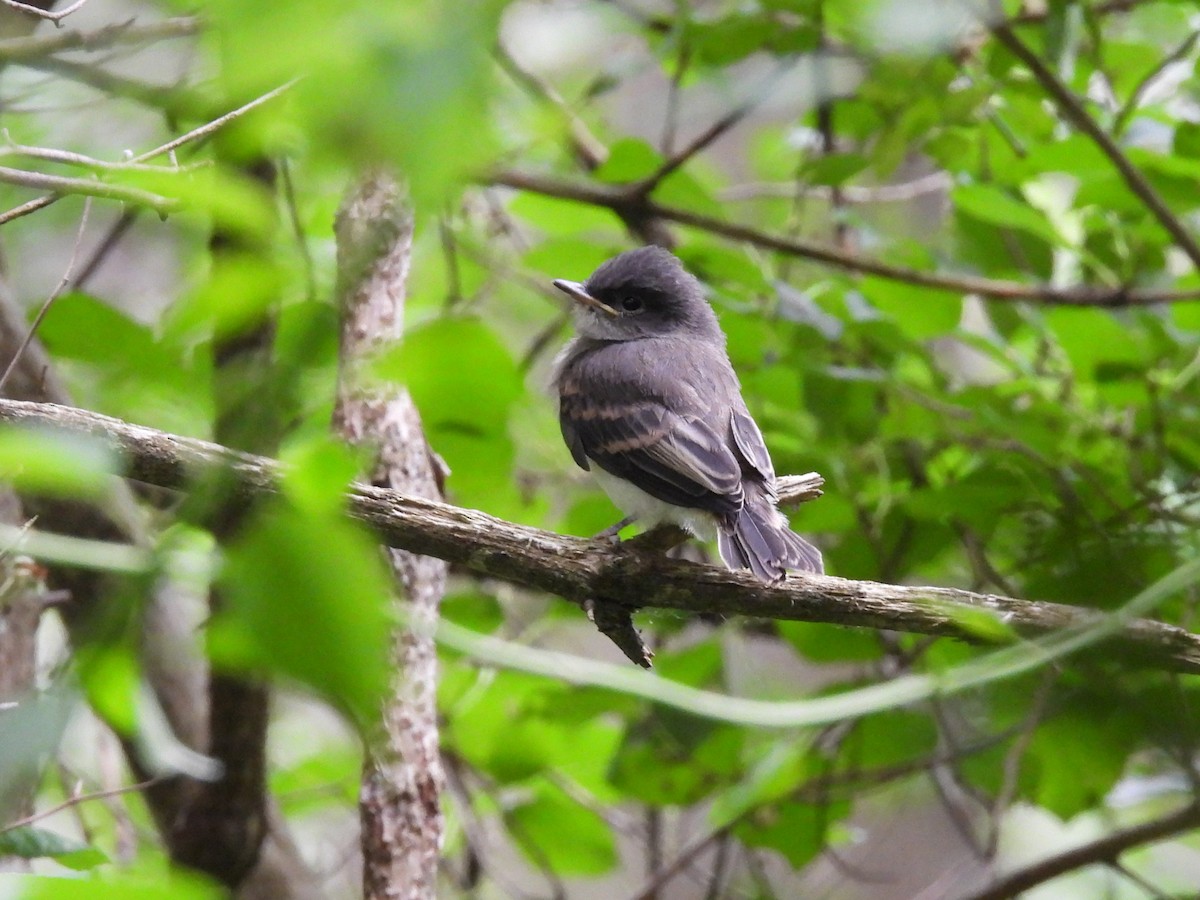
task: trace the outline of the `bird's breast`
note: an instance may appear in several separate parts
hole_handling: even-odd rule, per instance
[[[643,527],[650,528],[660,524],[673,524],[704,540],[713,540],[716,536],[715,522],[712,515],[702,510],[671,504],[654,497],[631,482],[607,472],[593,461],[590,471],[597,483],[618,509],[628,516],[633,516]]]

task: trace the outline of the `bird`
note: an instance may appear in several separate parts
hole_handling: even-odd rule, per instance
[[[622,527],[636,520],[648,527],[669,522],[704,540],[716,540],[721,558],[729,569],[749,569],[761,582],[776,584],[790,571],[824,573],[820,550],[792,531],[777,505],[776,474],[760,429],[749,412],[727,352],[725,336],[699,282],[670,251],[654,245],[623,252],[600,265],[584,283],[556,278],[552,284],[571,298],[575,334],[556,359],[552,379],[558,394],[561,434],[576,464],[590,473],[626,517],[601,534],[615,539]]]

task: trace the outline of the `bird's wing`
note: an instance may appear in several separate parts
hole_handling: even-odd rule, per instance
[[[761,432],[755,421],[744,407],[734,409],[731,419],[731,429],[735,446],[740,457],[761,476],[765,489],[774,500],[775,492],[775,472]]]
[[[635,360],[621,359],[622,347],[603,351],[610,359],[593,354],[564,368],[559,378],[561,430],[576,462],[586,469],[592,461],[609,473],[624,478],[656,498],[672,504],[723,513],[735,511],[742,504],[742,466],[732,448],[725,423],[718,421],[729,413],[705,402],[700,393],[687,380],[671,379],[654,386],[639,378]]]

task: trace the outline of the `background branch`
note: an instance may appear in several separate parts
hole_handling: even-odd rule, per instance
[[[1113,139],[1087,112],[1082,103],[1053,72],[1016,34],[1008,24],[999,24],[992,29],[996,38],[1025,65],[1054,101],[1064,116],[1092,140],[1114,165],[1130,189],[1142,202],[1158,222],[1171,234],[1179,248],[1189,257],[1196,269],[1200,271],[1200,246],[1141,172],[1133,164]]]
[[[1200,803],[1194,802],[1188,806],[1157,819],[1118,831],[1092,842],[1068,850],[1006,875],[982,890],[965,895],[961,900],[1006,900],[1062,875],[1092,864],[1116,861],[1125,852],[1133,848],[1153,843],[1200,827]]]
[[[779,236],[750,227],[631,195],[623,188],[588,184],[516,170],[500,170],[488,174],[483,180],[487,183],[608,208],[624,220],[635,217],[672,221],[724,237],[794,256],[810,259],[850,271],[928,287],[1008,301],[1025,300],[1055,305],[1111,307],[1116,308],[1197,299],[1200,295],[1200,290],[1172,292],[1138,289],[1085,286],[1058,288],[1047,285],[1029,285],[969,276],[944,275],[901,267],[815,241]]]

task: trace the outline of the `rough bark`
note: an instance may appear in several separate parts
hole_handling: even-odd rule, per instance
[[[368,744],[360,797],[364,896],[369,900],[429,900],[436,897],[438,867],[445,830],[439,799],[445,783],[439,753],[436,698],[437,676],[436,647],[432,636],[448,572],[445,561],[392,548],[387,552],[402,593],[413,628],[398,628],[393,636],[393,676],[391,696],[383,711],[382,733]],[[356,187],[343,205],[336,222],[342,319],[339,391],[334,416],[336,430],[351,444],[372,446],[376,453],[370,483],[434,501],[442,498],[440,465],[426,444],[418,411],[404,388],[366,384],[358,372],[363,361],[401,338],[413,233],[412,216],[399,185],[387,175],[373,175]]]
[[[505,521],[486,514],[369,485],[358,485],[346,495],[349,515],[373,528],[389,546],[437,557],[481,574],[545,590],[583,605],[591,598],[633,607],[807,621],[955,637],[975,641],[976,637],[954,612],[983,609],[994,614],[1019,635],[1034,636],[1095,622],[1103,615],[1087,608],[937,587],[894,585],[824,576],[796,576],[777,586],[763,584],[747,574],[665,557],[642,549],[635,540],[616,544],[561,535]],[[189,470],[226,466],[246,498],[273,492],[280,472],[275,462],[228,450],[212,443],[171,435],[81,410],[0,400],[0,422],[59,428],[96,437],[125,459],[128,477],[166,487],[185,487]],[[1200,636],[1179,627],[1147,619],[1136,619],[1103,644],[1106,655],[1123,654],[1133,662],[1175,671],[1200,673]]]

